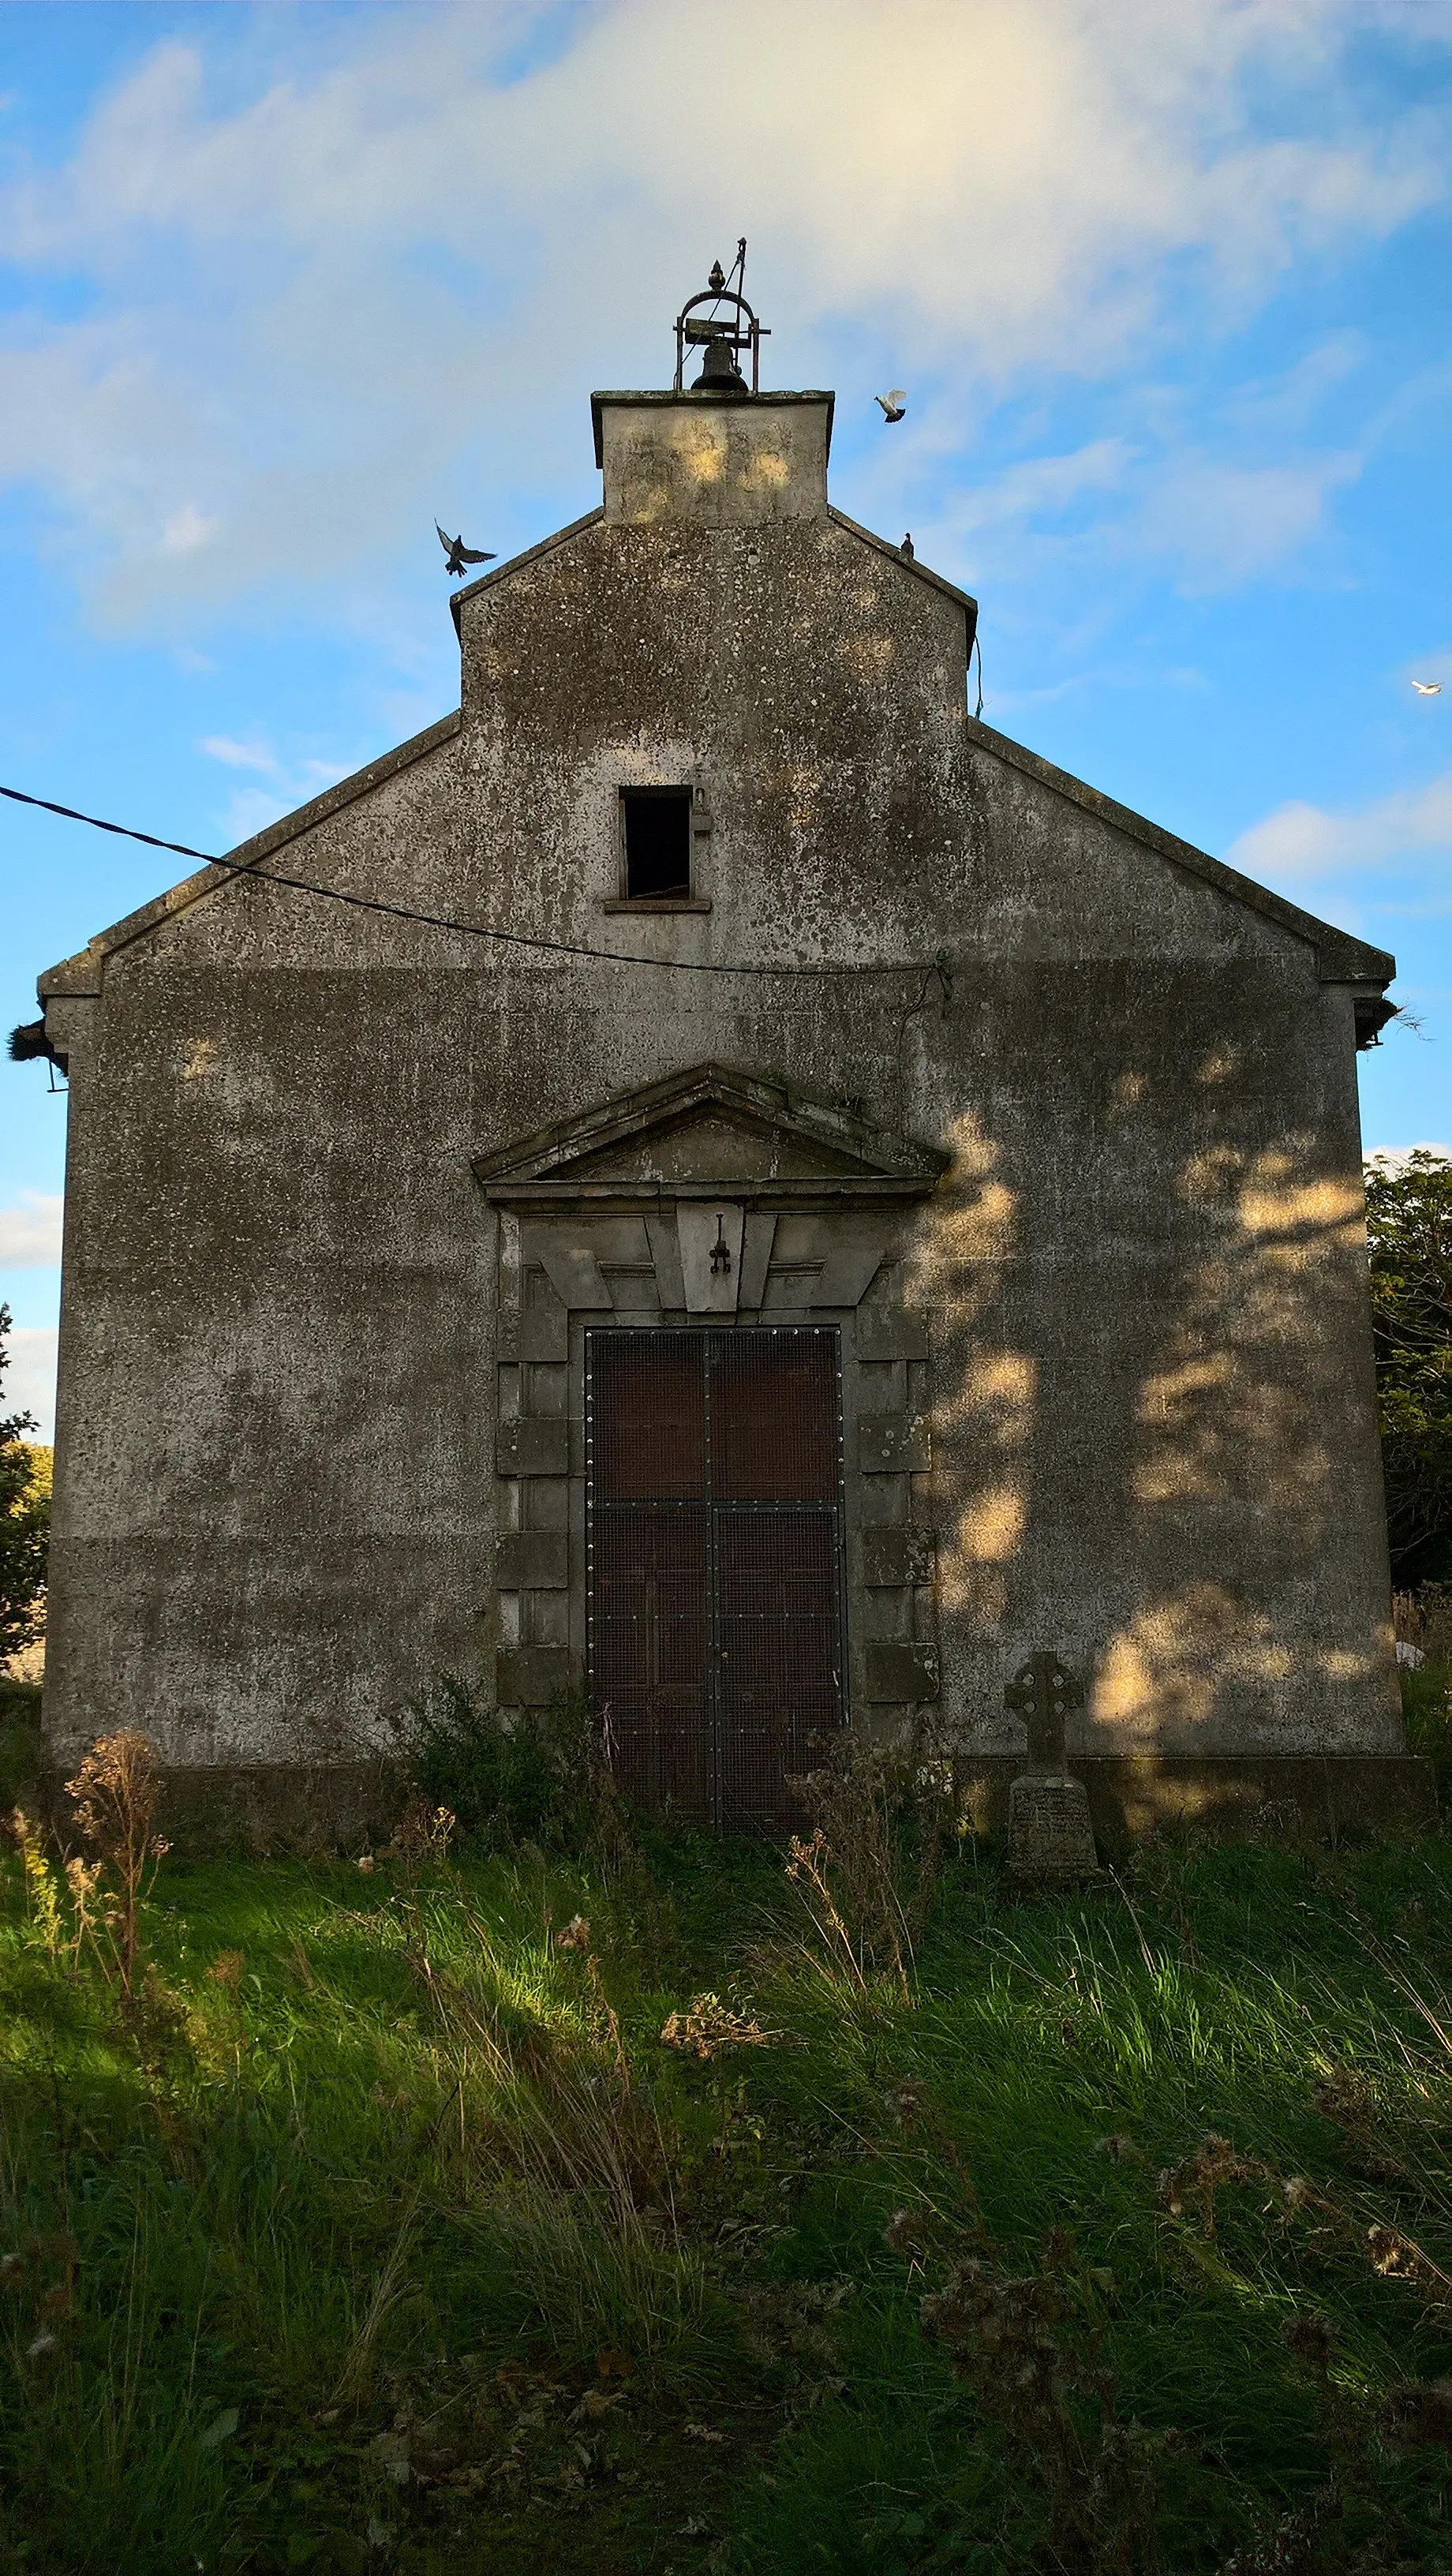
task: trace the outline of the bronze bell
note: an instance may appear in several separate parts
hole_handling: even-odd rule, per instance
[[[702,372],[691,390],[719,397],[745,395],[748,389],[739,369],[729,342],[722,338],[708,341],[705,351]]]

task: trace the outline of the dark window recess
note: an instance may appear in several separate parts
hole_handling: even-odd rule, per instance
[[[628,898],[646,900],[689,896],[691,892],[691,793],[689,789],[646,789],[622,791],[625,854],[624,893]]]
[[[837,1343],[833,1328],[593,1331],[587,1336],[588,1602],[590,1677],[596,1708],[607,1711],[614,1766],[626,1794],[683,1820],[728,1830],[800,1824],[793,1779],[821,1766],[843,1721]]]

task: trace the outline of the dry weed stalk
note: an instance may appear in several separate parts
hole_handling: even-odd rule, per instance
[[[87,1943],[94,1945],[98,1939],[98,1893],[104,1865],[99,1861],[88,1863],[78,1855],[73,1855],[65,1862],[65,1876],[72,1909],[71,1957],[74,1965]]]
[[[1312,2214],[1347,2245],[1364,2251],[1375,2273],[1416,2286],[1430,2304],[1445,2308],[1452,2302],[1452,2280],[1413,2238],[1384,2221],[1370,2224],[1302,2176],[1285,2177],[1263,2159],[1243,2156],[1221,2134],[1208,2133],[1189,2157],[1158,2175],[1157,2198],[1170,2217],[1182,2218],[1192,2209],[1198,2214],[1203,2235],[1209,2240],[1216,2234],[1216,2196],[1224,2186],[1267,2185],[1288,2222],[1304,2212]],[[1318,2087],[1318,2097],[1330,2088]]]
[[[441,1869],[447,1864],[458,1821],[453,1810],[420,1795],[409,1803],[396,1825],[391,1841],[377,1857],[398,1863],[406,1883],[412,1884],[426,1869]]]
[[[1242,2157],[1227,2138],[1212,2132],[1205,2136],[1191,2155],[1178,2165],[1160,2172],[1156,2194],[1162,2207],[1172,2216],[1181,2217],[1190,2205],[1197,2209],[1205,2238],[1213,2238],[1216,2231],[1216,2194],[1226,2184],[1242,2185],[1276,2179],[1269,2167],[1258,2159]]]
[[[629,2096],[630,2074],[618,2016],[606,1993],[599,1962],[592,1948],[589,1920],[577,1914],[556,1936],[554,1946],[558,1952],[573,1953],[582,1958],[600,2016],[608,2032],[615,2058],[616,2073],[623,2095]]]
[[[87,1893],[93,1893],[107,1870],[114,1875],[115,1887],[107,1889],[103,1915],[123,1993],[129,1998],[135,1993],[142,1948],[140,1912],[169,1844],[154,1831],[159,1792],[155,1751],[148,1738],[135,1729],[97,1739],[65,1790],[76,1804],[76,1829],[97,1857]]]
[[[905,2003],[912,2004],[910,1971],[940,1880],[945,1852],[955,1837],[958,1802],[953,1764],[940,1747],[920,1732],[903,1748],[851,1745],[842,1760],[793,1782],[815,1828],[810,1840],[792,1837],[787,1875],[801,1888],[819,1938],[865,1993],[869,1964],[891,1970]]]
[[[923,2335],[948,2346],[956,2375],[968,2383],[984,2413],[999,2424],[1014,2450],[1045,2481],[1050,2517],[1049,2546],[1059,2564],[1109,2570],[1154,2563],[1153,2459],[1174,2437],[1149,2435],[1117,2418],[1114,2387],[1093,2317],[1091,2278],[1062,2230],[1053,2230],[1045,2241],[1042,2269],[1016,2278],[981,2256],[959,2263],[942,2289],[922,2299],[920,2313]]]
[[[782,2037],[780,2032],[764,2031],[756,2021],[726,2008],[713,1993],[695,1995],[685,2013],[673,2009],[659,2033],[663,2044],[707,2061],[731,2047],[768,2045]]]
[[[803,1888],[809,1915],[829,1952],[844,1961],[861,1992],[867,1993],[867,1980],[855,1942],[836,1905],[827,1871],[834,1854],[822,1828],[818,1825],[808,1843],[793,1834],[786,1876]]]

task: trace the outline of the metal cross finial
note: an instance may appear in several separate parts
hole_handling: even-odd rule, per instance
[[[1063,1770],[1065,1755],[1065,1720],[1069,1711],[1083,1705],[1084,1683],[1050,1651],[1040,1651],[1023,1664],[1004,1690],[1005,1706],[1024,1718],[1028,1729],[1030,1766],[1035,1770],[1054,1773]]]

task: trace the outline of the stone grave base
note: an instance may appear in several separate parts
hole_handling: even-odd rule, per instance
[[[1008,1868],[1012,1877],[1027,1882],[1069,1883],[1097,1873],[1098,1865],[1087,1792],[1082,1782],[1067,1775],[1025,1774],[1012,1781],[1009,1794]]]

